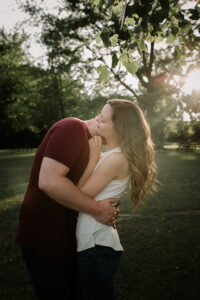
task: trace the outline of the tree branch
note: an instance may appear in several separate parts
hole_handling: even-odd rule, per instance
[[[143,78],[139,70],[136,72],[136,75],[141,83],[146,89],[148,85],[148,84]]]
[[[133,89],[124,82],[122,80],[118,74],[117,73],[116,74],[114,70],[107,65],[103,58],[101,58],[102,62],[104,62],[104,63],[107,67],[113,74],[115,78],[116,79],[128,90],[134,95],[137,100],[138,100],[139,97],[138,96]]]
[[[146,57],[145,53],[146,55],[145,51],[142,51],[142,57],[145,69],[147,69],[147,64]]]
[[[152,42],[151,45],[150,57],[149,66],[148,66],[146,74],[147,74],[147,78],[149,79],[151,78],[152,68],[154,60],[154,42]]]
[[[93,53],[94,57],[96,57],[97,60],[101,60],[112,73],[117,81],[118,81],[128,90],[134,95],[137,100],[138,100],[139,97],[138,96],[133,89],[124,82],[122,80],[118,74],[116,73],[115,72],[112,68],[109,67],[103,57],[97,57],[93,50],[93,48],[92,50],[86,42],[84,42],[85,47]]]

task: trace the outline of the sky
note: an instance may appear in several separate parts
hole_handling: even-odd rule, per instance
[[[12,30],[18,22],[20,22],[28,18],[28,14],[24,13],[19,7],[19,0],[0,0],[0,28],[4,27],[7,31],[12,31]],[[35,41],[34,35],[39,31],[39,28],[34,28],[26,25],[26,27],[24,28],[26,32],[32,36],[29,40],[30,44],[30,49],[29,51],[34,60],[39,62],[41,55],[41,45],[37,44]],[[44,3],[47,7],[51,12],[56,5],[56,4],[60,2],[59,0],[44,0]]]
[[[0,0],[0,27],[5,26],[5,28],[10,29],[14,26],[17,21],[23,20],[26,15],[18,10],[16,3],[16,0]]]
[[[24,13],[19,9],[18,4],[21,1],[17,0],[0,0],[0,27],[5,26],[5,28],[10,29],[12,29],[14,25],[18,22],[24,20],[22,19],[27,18],[27,14]],[[52,8],[56,6],[55,5],[61,1],[58,0],[44,0],[45,5],[50,9],[54,9]]]

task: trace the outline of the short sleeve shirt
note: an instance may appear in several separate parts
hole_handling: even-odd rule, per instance
[[[76,254],[76,240],[75,235],[77,216],[78,213],[59,204],[54,200],[49,197],[42,191],[38,187],[38,181],[40,168],[43,157],[49,157],[65,165],[71,169],[66,176],[76,185],[88,163],[89,155],[89,146],[88,142],[89,134],[88,130],[84,122],[75,118],[65,118],[52,126],[45,136],[36,153],[32,168],[28,187],[21,207],[19,219],[19,226],[15,241],[20,245],[31,249],[46,256],[53,257],[60,259],[67,259]]]

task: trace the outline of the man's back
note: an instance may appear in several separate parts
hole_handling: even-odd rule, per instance
[[[63,259],[71,256],[76,250],[75,230],[76,224],[77,212],[67,208],[59,204],[48,196],[38,188],[38,181],[41,164],[43,157],[48,157],[57,161],[67,166],[70,170],[67,176],[75,185],[81,176],[88,162],[89,149],[88,140],[89,134],[86,125],[81,120],[73,118],[65,118],[52,126],[47,133],[39,147],[34,160],[28,187],[21,209],[19,227],[16,238],[16,243],[24,247],[30,248],[36,252],[52,257]]]

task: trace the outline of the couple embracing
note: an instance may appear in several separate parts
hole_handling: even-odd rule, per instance
[[[19,225],[15,241],[21,247],[23,258],[29,271],[34,287],[36,295],[39,300],[74,300],[78,299],[97,300],[114,299],[114,275],[117,269],[123,249],[116,228],[116,220],[119,213],[119,200],[128,184],[130,184],[132,199],[135,206],[139,206],[143,198],[153,185],[156,172],[154,160],[154,150],[149,127],[141,110],[137,105],[127,100],[113,99],[107,101],[100,114],[94,119],[84,121],[74,118],[66,118],[55,123],[46,134],[36,153],[32,168],[28,187],[20,210]],[[102,153],[102,138],[107,145],[106,151]]]

